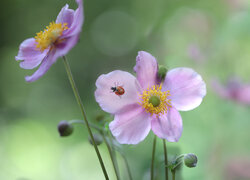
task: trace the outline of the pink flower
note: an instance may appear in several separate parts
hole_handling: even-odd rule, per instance
[[[120,144],[136,144],[143,140],[148,134],[151,129],[159,137],[174,142],[178,141],[182,133],[182,118],[178,111],[186,111],[194,109],[201,104],[203,98],[206,94],[206,86],[200,75],[191,69],[189,68],[178,68],[168,71],[164,82],[160,83],[157,75],[158,71],[158,65],[156,59],[149,53],[142,51],[138,54],[134,69],[137,74],[137,78],[128,72],[117,70],[100,76],[96,82],[97,89],[95,92],[95,98],[103,110],[114,115],[114,120],[109,124],[109,128]]]
[[[229,180],[246,179],[250,179],[250,161],[249,156],[240,156],[238,157],[234,157],[229,160],[226,164],[225,170],[224,175],[225,173],[225,179]]]
[[[224,99],[228,99],[233,100],[239,103],[247,105],[250,105],[250,84],[243,84],[239,79],[234,77],[235,78],[229,78],[226,86],[224,86],[216,79],[215,78],[212,82],[212,85],[214,92]]]
[[[203,63],[205,61],[205,57],[199,46],[198,46],[195,44],[190,44],[188,47],[188,54],[189,58],[196,62],[197,63]]]
[[[53,63],[55,63],[58,58],[63,56],[67,54],[75,45],[78,41],[82,26],[83,22],[83,9],[82,0],[76,0],[78,7],[75,11],[71,9],[68,9],[68,3],[63,7],[57,17],[56,22],[51,22],[49,26],[47,26],[45,30],[38,33],[36,37],[27,39],[21,43],[18,54],[15,58],[17,61],[21,60],[20,67],[24,69],[31,69],[35,68],[40,65],[38,69],[34,74],[30,76],[26,76],[25,78],[27,82],[31,82],[35,81],[41,77],[46,73]]]

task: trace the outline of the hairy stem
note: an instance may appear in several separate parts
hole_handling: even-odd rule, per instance
[[[174,169],[170,172],[172,172],[172,180],[175,180],[175,169]]]
[[[108,149],[109,154],[114,168],[115,173],[117,180],[120,180],[118,169],[117,163],[115,161],[114,155],[112,150],[104,134],[105,133],[101,133],[101,134],[103,138],[104,142],[106,145]]]
[[[119,151],[120,155],[123,157],[127,171],[128,172],[129,180],[133,180],[131,171],[126,157],[127,156],[123,155],[125,154]]]
[[[168,163],[167,148],[165,139],[163,139],[163,144],[164,152],[165,166],[165,180],[168,180]]]
[[[151,180],[155,179],[154,178],[154,162],[155,157],[156,143],[156,139],[157,141],[156,137],[157,139],[156,135],[154,136],[153,145],[152,155],[151,164]]]
[[[74,80],[73,77],[69,64],[65,56],[63,56],[63,60],[66,71],[71,85],[73,91],[76,99],[81,111],[85,123],[89,134],[94,146],[94,148],[96,152],[98,158],[104,175],[106,180],[110,179],[109,178],[103,162],[102,158],[95,141],[87,119],[86,113],[83,106],[80,96],[78,91]]]

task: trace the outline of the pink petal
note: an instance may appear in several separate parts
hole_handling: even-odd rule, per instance
[[[159,137],[167,140],[170,142],[177,142],[181,136],[182,134],[182,120],[181,116],[178,111],[174,108],[172,107],[166,114],[159,117],[160,118],[155,118],[153,119],[151,124],[152,128],[152,131]]]
[[[61,10],[58,15],[56,21],[56,23],[67,23],[67,26],[70,27],[73,21],[74,15],[74,13],[75,11],[71,9],[68,9],[69,5],[67,3]]]
[[[170,95],[170,97],[172,105],[178,110],[185,111],[191,110],[197,107],[201,104],[203,98],[206,94],[206,85],[201,76],[190,68],[175,68],[168,72],[165,81],[163,85],[163,90],[170,90],[171,97]]]
[[[81,31],[84,19],[83,14],[83,5],[82,0],[76,0],[77,4],[78,4],[78,8],[75,10],[73,20],[71,24],[71,25],[68,30],[65,31],[64,37],[68,37],[76,35],[78,36]]]
[[[145,139],[145,138],[148,134],[150,130],[150,126],[151,118],[149,114],[144,112],[140,105],[133,105],[135,106],[131,106],[128,110],[121,113],[115,115],[115,119],[109,124],[110,129],[114,137],[116,137],[117,141],[122,144],[137,144],[143,140]]]
[[[250,85],[246,85],[242,87],[243,88],[238,89],[236,100],[237,100],[242,103],[245,104],[250,105]]]
[[[71,49],[75,46],[79,39],[79,35],[75,35],[70,37],[64,38],[64,40],[63,41],[56,45],[57,53],[59,57],[66,55]]]
[[[145,89],[152,86],[156,84],[157,80],[158,65],[156,60],[151,54],[144,51],[140,51],[136,59],[136,66],[134,67],[134,71],[136,72],[138,80],[143,89]]]
[[[18,54],[15,58],[17,61],[22,60],[20,63],[20,67],[24,69],[32,69],[38,66],[48,53],[48,49],[46,49],[42,52],[38,49],[36,47],[36,43],[34,38],[29,38],[22,42],[19,48],[19,50]]]
[[[230,94],[229,89],[226,89],[217,79],[213,79],[211,83],[211,87],[214,92],[218,95],[223,98],[230,98]]]
[[[136,104],[139,102],[138,90],[140,90],[139,87],[138,82],[134,76],[129,73],[124,71],[123,71],[118,70],[110,72],[110,73],[99,76],[96,82],[97,89],[95,92],[95,96],[96,100],[104,111],[111,113],[116,113],[124,108],[129,105]],[[116,93],[111,90],[111,87],[115,87],[120,86],[126,91],[123,95],[119,96],[115,94]]]
[[[30,76],[26,76],[25,79],[27,82],[32,82],[37,80],[41,77],[48,71],[51,66],[51,65],[55,63],[58,57],[58,56],[55,50],[51,50],[46,57],[45,57],[37,71],[32,75]]]

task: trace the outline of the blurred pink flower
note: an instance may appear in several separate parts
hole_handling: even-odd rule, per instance
[[[248,179],[250,179],[250,161],[249,157],[245,156],[247,157],[236,157],[231,159],[227,164],[225,168],[225,179],[228,180]]]
[[[197,63],[203,63],[205,61],[205,57],[200,48],[200,47],[195,44],[190,44],[188,47],[188,54],[189,58],[190,58]]]
[[[214,79],[212,82],[212,87],[215,93],[221,97],[225,99],[229,99],[243,104],[250,105],[250,84],[244,84],[237,78],[229,78],[227,83],[225,86],[220,83],[217,79]]]
[[[237,10],[235,11],[243,10],[247,10],[249,6],[249,4],[248,0],[224,0],[226,4],[230,9],[234,11]]]
[[[99,76],[96,82],[97,89],[95,92],[95,97],[101,108],[105,111],[114,115],[114,120],[110,123],[109,128],[120,144],[136,144],[145,139],[151,129],[159,137],[167,140],[171,142],[177,142],[181,136],[182,132],[182,118],[178,111],[186,111],[191,110],[199,106],[203,98],[206,94],[206,86],[200,75],[191,69],[189,68],[177,68],[169,70],[163,83],[160,83],[158,76],[158,64],[155,58],[150,54],[143,51],[139,51],[134,69],[137,74],[137,78],[125,71],[118,70]]]
[[[17,61],[21,60],[20,67],[24,69],[31,69],[35,68],[40,65],[38,69],[34,74],[30,76],[26,76],[25,78],[27,82],[31,82],[35,81],[41,77],[46,73],[53,63],[55,63],[58,58],[63,56],[67,54],[75,45],[78,41],[82,26],[83,22],[83,9],[82,0],[76,0],[78,7],[75,11],[71,9],[68,9],[68,3],[62,8],[57,17],[56,22],[52,22],[44,31],[40,31],[35,38],[31,38],[27,39],[21,43],[18,54],[15,58]]]

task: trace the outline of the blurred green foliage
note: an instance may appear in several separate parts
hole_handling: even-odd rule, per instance
[[[177,174],[177,179],[192,179],[217,180],[225,178],[227,162],[232,158],[249,156],[250,140],[249,142],[250,112],[248,107],[218,98],[211,90],[210,81],[215,76],[225,81],[229,76],[236,75],[249,82],[250,56],[249,52],[250,44],[250,17],[248,1],[220,0],[202,1],[190,0],[84,0],[85,21],[79,43],[72,50],[67,56],[70,62],[73,73],[89,118],[93,121],[96,113],[101,111],[94,99],[95,81],[99,75],[118,69],[132,72],[138,50],[148,51],[158,59],[159,63],[166,66],[170,69],[179,66],[191,67],[201,74],[207,84],[208,93],[200,107],[190,112],[181,112],[184,128],[183,135],[178,143],[167,143],[171,157],[181,153],[194,153],[199,157],[197,168],[190,169],[183,167],[181,173]],[[62,63],[60,59],[51,68],[45,76],[33,83],[29,84],[24,81],[24,76],[33,73],[33,70],[22,70],[14,58],[17,54],[19,45],[26,38],[32,37],[52,21],[56,19],[57,14],[67,2],[71,8],[77,8],[74,0],[46,0],[42,1],[26,0],[2,0],[0,8],[1,35],[0,42],[0,85],[0,179],[7,180],[17,179],[22,180],[57,180],[103,179],[101,169],[92,146],[88,143],[86,128],[77,126],[72,136],[65,138],[60,138],[57,132],[57,124],[62,120],[81,119],[81,115],[71,89]],[[148,179],[150,167],[152,143],[152,133],[143,142],[135,146],[123,146],[127,156],[135,179]],[[157,147],[157,179],[163,179],[163,151],[162,142],[158,138]],[[106,147],[101,144],[100,149],[112,180],[115,178]],[[194,46],[200,51],[200,57],[193,57],[188,50]],[[121,158],[118,158],[124,179],[126,179],[126,172]]]

